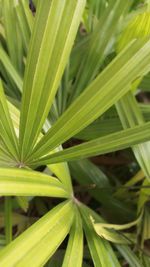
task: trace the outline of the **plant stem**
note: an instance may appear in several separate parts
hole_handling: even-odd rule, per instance
[[[12,240],[12,206],[11,197],[5,197],[5,232],[6,244],[9,244]]]

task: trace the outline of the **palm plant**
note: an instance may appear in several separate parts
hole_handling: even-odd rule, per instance
[[[149,1],[103,0],[58,0],[32,1],[32,13],[29,8],[28,1],[1,0],[1,39],[2,43],[0,50],[2,80],[0,86],[0,194],[3,198],[0,219],[1,226],[0,243],[2,248],[0,252],[0,267],[23,266],[56,266],[71,267],[90,266],[115,267],[123,266],[124,262],[131,266],[149,266],[150,261],[144,246],[144,241],[150,238],[150,229],[146,228],[150,219],[149,209],[147,205],[150,193],[149,189],[150,177],[150,105],[140,104],[136,99],[137,92],[148,91],[150,78],[150,20]],[[133,177],[124,184],[103,168],[98,167],[87,158],[114,152],[122,149],[131,156],[136,155],[131,165]],[[78,199],[78,190],[85,191],[101,206],[103,211],[100,215],[82,201],[82,197]],[[38,213],[33,216],[28,216],[27,211],[32,201],[36,203]],[[106,222],[107,209],[112,212],[111,218],[117,217],[114,224]],[[136,191],[131,192],[126,189],[140,183]],[[134,232],[127,230],[134,226],[138,229]],[[67,246],[64,250],[66,238],[69,234]],[[114,190],[114,185],[120,185],[119,189]],[[56,201],[49,202],[49,198],[56,198]],[[67,140],[80,140],[78,145],[75,141]],[[58,204],[58,198],[64,199]],[[46,199],[49,206],[44,205]],[[131,249],[136,247],[136,253]],[[69,147],[72,141],[74,146]],[[84,243],[84,233],[86,238]]]

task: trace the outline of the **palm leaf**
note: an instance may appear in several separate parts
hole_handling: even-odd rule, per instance
[[[55,178],[38,172],[25,170],[21,169],[1,168],[0,171],[0,195],[3,196],[3,195],[8,196],[6,195],[15,196],[45,196],[60,197],[64,197],[64,198],[68,197],[68,193],[65,190],[60,182]]]
[[[71,100],[72,100],[82,92],[86,87],[93,79],[98,72],[106,54],[109,50],[110,52],[110,42],[112,45],[112,38],[116,32],[120,18],[123,14],[126,8],[130,5],[129,1],[122,0],[118,0],[114,2],[115,1],[111,0],[107,8],[103,13],[92,34],[90,37],[87,41],[87,49],[85,49],[85,42],[84,45],[84,49],[82,59],[82,61],[78,67],[77,76],[74,84],[72,89]]]
[[[12,242],[1,251],[0,252],[0,257],[1,267],[6,267],[10,266],[11,267],[15,266],[17,267],[26,266],[32,267],[34,261],[34,266],[37,267],[43,266],[56,250],[67,234],[68,234],[73,217],[72,203],[69,201],[65,201],[67,202],[62,203],[57,206],[38,221],[22,234],[18,238]]]
[[[121,53],[112,62],[88,87],[58,120],[54,125],[37,145],[34,151],[34,157],[43,156],[50,151],[49,150],[54,148],[80,131],[101,115],[115,103],[124,95],[128,92],[129,88],[128,87],[129,84],[140,75],[147,71],[150,67],[149,61],[150,53],[150,41],[146,42],[146,44],[141,41],[135,41],[127,48]]]
[[[131,249],[129,246],[121,245],[114,245],[116,246],[118,250],[124,258],[130,265],[130,266],[135,267],[144,267],[144,266],[136,255]]]
[[[79,212],[76,207],[75,219],[70,232],[70,236],[67,248],[62,266],[63,267],[71,267],[69,266],[76,267],[80,267],[82,266],[83,248],[83,237],[82,222],[81,217]]]
[[[32,165],[37,165],[53,163],[67,161],[75,160],[89,157],[103,154],[112,152],[118,150],[124,149],[143,142],[150,140],[149,132],[150,130],[150,123],[144,123],[146,124],[129,129],[125,130],[105,136],[105,137],[98,138],[96,139],[77,146],[72,147],[45,157],[35,160],[29,163]]]
[[[89,215],[91,211],[90,209],[85,206],[81,205],[80,208],[84,223],[84,229],[86,236],[86,237],[90,251],[94,264],[95,267],[106,267],[110,266],[115,267],[119,267],[120,265],[111,247],[107,241],[97,236],[94,232],[91,221],[90,220]],[[93,216],[99,217],[93,212],[91,213],[95,215]]]
[[[145,12],[135,16],[135,17],[132,21],[126,28],[124,32],[121,35],[120,40],[118,44],[118,51],[122,50],[126,44],[127,44],[135,38],[141,39],[145,37],[145,36],[150,37],[150,12]],[[135,125],[139,125],[144,123],[144,119],[141,114],[136,101],[132,94],[132,92],[128,92],[117,104],[117,110],[124,129],[126,129],[129,127],[134,127]],[[149,163],[150,157],[150,142],[146,142],[148,143],[143,144],[133,147],[133,151],[138,162],[147,177],[150,177],[150,167],[148,161]],[[139,79],[132,85],[135,87],[140,83]]]
[[[20,135],[21,155],[22,159],[31,150],[37,139],[47,116],[57,90],[65,67],[75,38],[85,4],[85,0],[79,1],[74,0],[69,2],[65,0],[63,1],[60,0],[56,1],[47,0],[44,4],[40,2],[37,10],[36,19],[33,30],[25,74],[22,104],[20,127]]]
[[[125,130],[126,128],[137,126],[135,125],[140,125],[144,124],[144,119],[135,99],[132,93],[133,92],[130,92],[125,96],[118,102],[116,106],[117,106],[118,113],[120,117],[122,124]],[[150,176],[150,167],[149,163],[150,157],[150,142],[146,142],[146,143],[134,146],[133,149],[133,151],[138,162],[146,176],[148,179]]]
[[[67,163],[63,162],[65,163],[52,164],[48,165],[48,169],[57,176],[60,180],[66,187],[68,192],[70,192],[71,195],[72,193],[72,187],[70,174],[69,169]],[[8,101],[8,104],[10,113],[13,123],[17,136],[19,135],[19,123],[20,113],[18,109]],[[61,147],[56,150],[57,151],[62,150],[62,148]],[[42,137],[42,132],[41,135]],[[9,159],[8,162],[10,161]],[[49,123],[48,124],[49,126]]]
[[[18,155],[18,143],[16,135],[14,129],[13,125],[9,112],[7,104],[2,85],[2,83],[0,80],[0,115],[1,113],[0,120],[0,130],[1,128],[0,135],[0,141],[4,146],[9,152],[9,154],[15,158],[17,161]]]
[[[9,57],[1,45],[0,47],[0,58],[2,63],[4,67],[7,72],[7,74],[13,81],[19,90],[21,92],[22,92],[23,82],[21,78],[11,61]]]

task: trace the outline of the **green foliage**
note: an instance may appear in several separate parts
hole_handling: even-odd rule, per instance
[[[147,246],[147,241],[150,237],[150,212],[148,204],[150,196],[150,101],[148,93],[150,89],[150,20],[149,1],[105,0],[58,0],[32,1],[31,11],[27,0],[18,1],[14,0],[0,0],[0,6],[2,10],[0,14],[0,69],[2,78],[0,82],[0,229],[0,267],[52,266],[75,267],[88,266],[103,267],[117,267],[122,266],[145,267],[149,266],[149,252]],[[142,103],[138,103],[138,97],[143,97]]]

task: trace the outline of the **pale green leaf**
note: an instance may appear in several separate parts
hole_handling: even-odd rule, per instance
[[[9,55],[12,63],[16,69],[20,72],[21,71],[22,61],[22,45],[20,37],[18,34],[18,26],[16,22],[15,10],[14,8],[16,4],[16,1],[14,0],[3,0],[3,10],[5,30],[7,44],[8,52]]]
[[[65,163],[61,163],[48,165],[48,167],[51,171],[51,172],[55,174],[66,187],[70,193],[70,194],[72,193],[72,189],[71,180],[69,169],[67,163],[63,162]],[[19,135],[19,122],[20,114],[18,109],[8,101],[8,104],[10,113],[13,123],[17,136]],[[61,147],[55,150],[56,151],[62,150],[62,149]],[[47,123],[46,124],[47,126]],[[48,124],[49,126],[49,123]],[[42,134],[41,135],[42,137]]]
[[[139,88],[140,88],[145,91],[150,91],[150,74],[149,74],[145,76],[139,86]]]
[[[131,19],[128,24],[125,28],[123,32],[121,33],[117,46],[117,50],[120,51],[129,43],[134,39],[137,38],[142,38],[148,36],[150,37],[150,12],[146,11],[139,14],[135,15],[135,17]]]
[[[25,266],[32,267],[39,267],[43,266],[54,253],[68,233],[72,222],[73,216],[73,207],[71,201],[67,201],[58,205],[54,209],[49,212],[17,238],[7,246],[0,252],[0,259],[1,267],[21,267]]]
[[[118,250],[124,258],[129,264],[132,267],[145,267],[141,262],[134,252],[132,251],[130,247],[125,245],[120,245],[121,244],[117,245],[114,246],[116,246]]]
[[[122,244],[130,243],[129,240],[128,240],[117,231],[124,230],[125,230],[130,228],[136,225],[141,221],[143,213],[141,213],[139,217],[134,221],[129,223],[120,225],[104,223],[95,223],[95,222],[91,216],[91,218],[92,224],[94,228],[94,229],[99,236],[106,239],[107,240],[115,243]]]
[[[144,119],[137,104],[136,100],[133,96],[132,92],[128,92],[116,105],[119,116],[121,121],[124,128],[125,129],[139,125],[144,123]],[[126,44],[127,44],[131,41],[136,38],[141,39],[145,37],[149,37],[150,39],[150,12],[143,12],[145,13],[138,14],[129,24],[125,30],[121,35],[120,42],[119,40],[118,47],[118,51],[122,50]],[[138,145],[138,146],[133,147],[133,151],[138,162],[143,171],[148,178],[150,177],[150,167],[149,163],[150,159],[150,142],[146,142],[148,143]],[[140,81],[137,79],[138,80],[134,82],[133,86],[136,88]]]
[[[86,87],[93,79],[98,72],[101,65],[106,55],[108,49],[112,43],[112,38],[116,32],[120,18],[125,10],[131,3],[128,2],[130,1],[122,0],[116,0],[114,3],[114,0],[111,0],[106,10],[105,10],[100,18],[99,22],[97,24],[95,29],[89,39],[87,49],[85,49],[85,43],[84,45],[84,49],[82,57],[82,60],[79,66],[78,65],[77,76],[75,82],[72,89],[71,100],[72,100],[82,92]]]
[[[7,72],[7,73],[11,78],[19,90],[21,92],[22,92],[23,82],[20,76],[15,68],[12,63],[9,57],[1,45],[0,47],[0,59],[4,67]]]
[[[72,188],[71,178],[69,170],[68,165],[66,162],[62,162],[62,163],[51,164],[47,166],[49,170],[57,176],[64,185],[66,185],[67,190],[70,192],[71,195],[73,189]],[[44,130],[48,131],[48,130],[51,126],[48,120],[47,120],[45,124],[44,125]],[[63,150],[62,146],[60,146],[54,150],[56,151],[54,152],[61,151]],[[51,153],[53,153],[52,151]]]
[[[53,177],[44,174],[39,172],[20,169],[10,168],[1,168],[0,171],[0,195],[3,196],[34,196],[43,196],[56,197],[60,197],[67,198],[68,194],[63,187],[62,183],[59,182],[59,180]]]
[[[74,102],[67,110],[58,120],[54,125],[48,132],[40,141],[35,148],[34,152],[32,157],[43,156],[49,152],[49,150],[54,148],[80,131],[101,115],[115,103],[124,95],[129,91],[128,85],[140,75],[140,76],[150,68],[150,41],[146,42],[140,41],[134,41],[132,44],[116,57],[112,62],[88,87]]]
[[[110,229],[119,230],[123,230],[128,229],[136,225],[141,221],[142,215],[142,214],[134,221],[126,224],[120,225],[113,224],[103,223],[95,223],[92,217],[91,218],[93,225],[94,228],[98,234],[101,234],[101,230],[102,232],[103,228]]]
[[[120,119],[125,130],[126,129],[131,127],[135,127],[137,125],[141,125],[145,122],[141,112],[137,104],[137,102],[132,93],[133,92],[128,92],[128,94],[123,97],[116,105],[118,113],[120,117]],[[139,164],[147,178],[150,178],[150,163],[149,165],[150,157],[150,142],[146,142],[146,143],[134,146],[132,148],[136,158]]]
[[[111,133],[119,131],[123,129],[121,122],[119,118],[115,107],[111,107],[104,115],[104,116],[99,118],[87,127],[80,132],[75,135],[75,138],[83,140],[91,140]],[[146,104],[138,104],[138,106],[146,122],[149,121],[150,121],[150,105]]]
[[[85,206],[79,204],[79,205],[83,219],[84,224],[83,224],[85,232],[86,237],[90,251],[94,264],[95,267],[119,267],[120,265],[111,247],[107,241],[99,237],[94,231],[91,221],[89,217],[91,212],[94,217],[96,217],[100,220],[99,216],[91,210]]]
[[[79,212],[76,207],[76,210],[74,222],[71,228],[69,240],[63,263],[62,266],[63,267],[82,267],[83,249],[83,237],[82,222],[81,217]]]
[[[31,164],[39,165],[59,162],[66,161],[76,160],[79,159],[104,154],[123,149],[130,147],[136,144],[150,140],[150,123],[144,123],[146,124],[129,129],[118,132],[113,134],[107,135],[104,137],[98,138],[94,140],[64,150],[43,158],[35,160],[36,161],[31,162]]]
[[[43,4],[40,0],[38,8],[29,50],[24,81],[20,128],[21,157],[24,158],[31,150],[36,141],[44,123],[49,111],[60,82],[64,70],[76,35],[81,18],[85,5],[86,0],[79,1],[73,0],[71,1],[63,0],[54,1],[48,0]]]
[[[13,125],[9,112],[5,95],[3,90],[2,83],[0,80],[0,115],[1,113],[0,120],[0,141],[4,146],[5,149],[8,149],[9,154],[15,158],[16,160],[18,156],[18,144],[17,137],[16,137]]]

